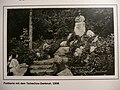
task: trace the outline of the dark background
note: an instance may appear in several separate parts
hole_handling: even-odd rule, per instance
[[[33,24],[33,40],[36,40],[40,39],[41,36],[46,39],[47,38],[53,38],[52,34],[53,35],[55,33],[57,34],[55,38],[60,38],[66,36],[71,32],[74,30],[74,20],[77,15],[78,15],[78,11],[81,10],[82,15],[85,17],[86,21],[86,28],[87,30],[90,29],[96,33],[97,34],[101,36],[105,37],[111,33],[115,32],[114,31],[113,18],[113,9],[111,8],[81,8],[83,9],[77,8],[48,8],[46,9],[32,9],[33,14],[32,18]],[[12,37],[16,37],[19,40],[21,34],[23,30],[23,28],[25,28],[29,29],[29,9],[8,9],[8,15],[7,19],[8,21],[7,25],[8,37],[8,42]],[[50,32],[51,31],[53,32]]]

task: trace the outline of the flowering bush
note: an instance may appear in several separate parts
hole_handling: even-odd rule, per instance
[[[86,49],[85,47],[84,50],[81,56],[82,57],[75,57],[73,56],[68,65],[69,65],[69,67],[72,71],[74,75],[98,75],[96,74],[102,75],[106,74],[107,75],[113,75],[114,73],[114,36],[113,34],[109,35],[105,38],[101,37],[99,37],[99,41],[97,43],[97,47],[94,52],[90,53],[89,49],[90,41],[88,45],[87,43]],[[84,61],[87,59],[88,62]]]
[[[25,39],[28,38],[28,36],[24,35],[24,32],[21,36],[22,40],[20,41],[15,38],[12,38],[8,43],[8,56],[9,56],[14,53],[18,54],[18,59],[19,63],[25,63],[29,65],[33,64],[33,61],[37,59],[35,52],[31,50],[29,50],[28,45],[28,39]],[[23,37],[27,37],[25,38]]]

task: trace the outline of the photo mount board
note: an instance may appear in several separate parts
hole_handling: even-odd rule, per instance
[[[118,56],[119,52],[117,48],[118,48],[118,11],[117,11],[118,9],[117,4],[82,4],[66,5],[63,4],[59,5],[9,5],[3,6],[3,13],[4,11],[3,16],[4,16],[3,21],[3,47],[4,45],[3,52],[3,79],[6,80],[118,80],[119,78],[119,58]],[[115,56],[115,75],[111,75],[97,76],[7,76],[7,52],[6,54],[7,50],[7,10],[10,9],[29,9],[31,8],[42,8],[40,9],[45,8],[113,8],[114,24],[114,42],[115,40],[114,45],[115,43],[114,47],[115,51],[114,50]]]

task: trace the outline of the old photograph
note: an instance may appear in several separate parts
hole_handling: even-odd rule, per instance
[[[114,29],[114,13],[113,8],[13,8],[15,9],[9,8],[11,9],[7,9],[7,56],[6,54],[7,60],[7,65],[5,66],[7,69],[7,76],[81,76],[106,76],[115,75],[115,49],[114,36],[115,38]]]

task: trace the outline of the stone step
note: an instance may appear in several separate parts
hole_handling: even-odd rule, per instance
[[[32,65],[28,68],[35,70],[38,69],[50,69],[54,66],[52,65]]]
[[[51,69],[42,69],[40,70],[30,70],[30,73],[39,75],[40,76],[47,75],[51,75],[55,72]]]
[[[49,65],[54,63],[54,59],[50,59],[52,60],[48,60],[36,61],[33,62],[35,66],[36,65]]]

